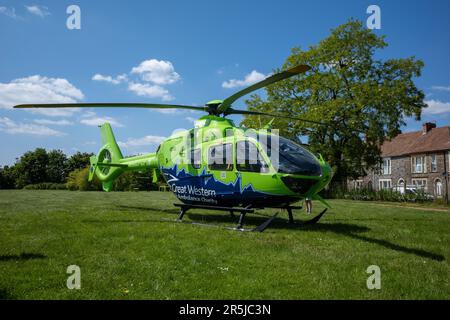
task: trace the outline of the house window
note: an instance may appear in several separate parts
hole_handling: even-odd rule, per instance
[[[208,163],[209,169],[214,170],[225,170],[229,171],[233,170],[233,146],[230,142],[229,144],[225,144],[213,146],[209,148]]]
[[[382,169],[383,175],[387,175],[391,174],[391,159],[389,158],[384,158],[383,161]]]
[[[412,184],[419,189],[426,190],[427,188],[427,179],[412,179]]]
[[[426,169],[425,156],[414,156],[416,157],[412,157],[412,172],[415,173],[425,173],[426,171]]]
[[[432,154],[434,155],[431,155],[431,171],[433,172],[437,172],[437,158],[436,154]]]
[[[450,151],[448,151],[447,154],[447,160],[446,160],[445,159],[445,153],[444,156],[444,168],[445,166],[445,162],[447,161],[448,165],[448,171],[450,171]]]
[[[435,184],[435,193],[436,197],[442,197],[442,181],[440,179],[436,179]]]
[[[382,190],[387,190],[391,189],[391,179],[380,179],[379,182],[379,189]]]

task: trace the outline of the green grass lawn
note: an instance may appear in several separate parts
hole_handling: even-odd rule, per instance
[[[166,221],[162,219],[175,219],[178,211],[172,204],[176,199],[172,194],[156,192],[104,193],[98,192],[34,191],[0,191],[0,298],[7,299],[267,299],[415,299],[450,298],[450,210],[431,211],[429,207],[410,208],[387,203],[359,202],[340,200],[330,201],[333,207],[317,225],[293,229],[281,219],[277,220],[263,233],[239,232],[213,227],[204,227]],[[193,210],[186,213],[185,220],[226,225],[234,225],[227,213]],[[69,265],[78,265],[81,269],[81,290],[69,290],[66,286],[67,275],[66,270]],[[378,265],[381,269],[381,290],[368,290],[366,268],[371,265]],[[258,225],[267,218],[258,215],[248,215],[248,226]],[[307,219],[306,214],[302,211],[297,213],[298,219]],[[263,210],[261,215],[269,215],[275,211]],[[322,209],[317,205],[314,211]]]

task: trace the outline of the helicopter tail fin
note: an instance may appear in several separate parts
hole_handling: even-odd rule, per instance
[[[102,183],[104,191],[112,191],[113,180],[125,171],[127,165],[119,162],[123,159],[122,153],[117,143],[111,127],[109,123],[104,124],[99,126],[101,131],[102,147],[97,155],[91,156],[90,161],[89,182],[94,178],[95,174]]]
[[[100,126],[102,143],[103,145],[97,155],[91,156],[90,161],[89,182],[94,178],[95,174],[102,183],[103,190],[108,192],[112,190],[114,180],[125,171],[130,170],[144,171],[153,168],[157,168],[156,153],[152,153],[131,157],[124,158],[118,145],[111,127],[109,123],[106,123]]]

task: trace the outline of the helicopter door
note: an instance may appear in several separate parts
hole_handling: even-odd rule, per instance
[[[241,172],[258,173],[256,174],[265,173],[269,172],[269,167],[265,161],[257,146],[253,142],[245,140],[246,141],[238,141],[236,144],[236,167],[237,171]]]
[[[254,186],[256,182],[261,182],[261,173],[269,173],[269,167],[267,163],[264,159],[256,144],[247,140],[243,140],[236,143],[236,176],[240,179],[239,197],[241,197],[243,201],[247,201],[251,195],[242,193],[248,186]]]
[[[226,143],[224,144],[216,145],[209,147],[208,158],[208,169],[217,172],[213,173],[216,178],[221,180],[225,182],[229,182],[230,177],[234,167],[233,164],[233,143]]]

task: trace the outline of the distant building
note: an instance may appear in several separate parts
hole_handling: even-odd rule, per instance
[[[446,196],[450,199],[448,174],[450,170],[450,126],[438,127],[433,123],[424,123],[421,131],[403,133],[398,135],[390,141],[386,141],[381,148],[383,161],[379,170],[374,170],[366,176],[356,180],[349,181],[349,188],[371,188],[376,190],[385,189],[391,189],[399,191],[403,193],[407,188],[416,189],[420,188],[437,198],[442,198]]]

